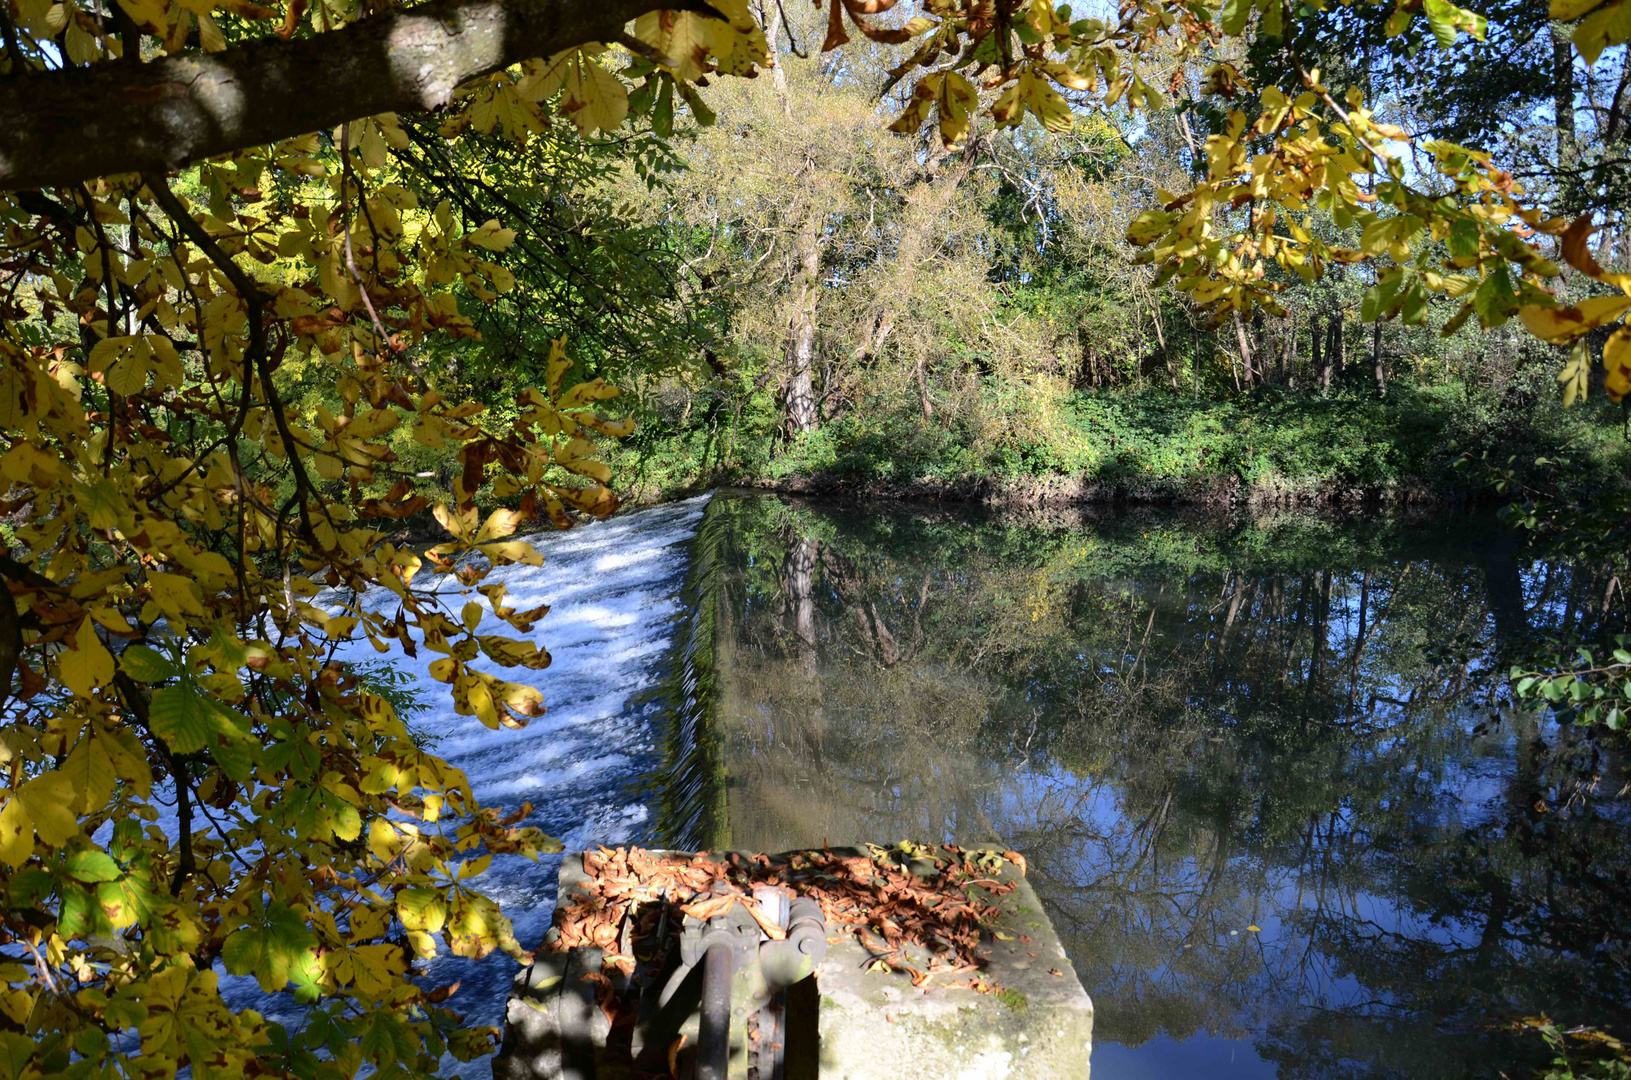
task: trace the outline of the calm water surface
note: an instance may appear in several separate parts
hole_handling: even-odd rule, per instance
[[[706,598],[714,621],[713,716],[693,799],[656,810],[655,837],[756,850],[900,839],[1001,842],[1018,848],[1097,1009],[1094,1080],[1158,1077],[1444,1077],[1513,1071],[1533,1045],[1503,1032],[1500,1021],[1533,1012],[1631,1034],[1631,860],[1618,761],[1575,731],[1506,716],[1490,688],[1531,637],[1601,619],[1602,583],[1525,560],[1491,520],[1445,515],[1421,523],[1223,518],[1152,512],[1016,515],[721,495],[710,504],[697,544],[712,564]]]

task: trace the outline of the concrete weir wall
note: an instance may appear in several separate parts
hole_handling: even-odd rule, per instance
[[[826,1080],[1088,1080],[1094,1009],[1020,865],[1006,861],[989,876],[999,887],[969,886],[970,897],[995,906],[998,914],[984,925],[976,951],[982,966],[974,973],[931,975],[922,986],[914,986],[911,970],[928,971],[928,952],[909,944],[890,971],[848,926],[828,925],[827,953],[815,973],[816,1040],[790,1033],[786,1077],[792,1080],[818,1076]],[[666,1034],[657,1046],[641,1047],[641,1033],[616,1035],[596,995],[607,991],[598,948],[551,949],[555,928],[532,966],[518,975],[508,1007],[503,1046],[494,1063],[494,1080],[601,1080],[670,1075],[686,1080],[694,1060]],[[561,867],[561,908],[586,879],[581,856],[570,856]],[[748,1079],[746,1054],[732,1052],[731,1077]],[[989,993],[945,984],[972,980],[989,987]],[[744,1017],[733,1020],[733,1043],[739,1044]],[[696,1031],[694,1015],[681,1031]]]

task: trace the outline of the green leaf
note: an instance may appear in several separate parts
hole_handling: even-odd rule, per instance
[[[1219,12],[1219,26],[1226,35],[1237,36],[1244,31],[1254,6],[1251,0],[1227,0]]]
[[[1589,67],[1595,64],[1605,48],[1624,43],[1631,34],[1631,0],[1617,0],[1599,8],[1583,20],[1575,30],[1573,42],[1581,57]]]
[[[1448,251],[1452,257],[1474,257],[1478,254],[1480,234],[1477,224],[1469,218],[1458,218],[1452,222],[1447,240]]]
[[[674,84],[671,78],[665,76],[660,79],[660,84],[654,109],[652,115],[652,125],[654,133],[665,139],[672,135],[674,111],[673,102],[673,92]]]
[[[678,88],[681,95],[699,125],[706,127],[712,126],[716,120],[716,115],[705,103],[692,85],[688,83],[681,83]]]
[[[175,677],[180,673],[171,659],[153,648],[140,644],[127,647],[120,656],[119,663],[124,672],[136,681],[146,683],[158,683]]]
[[[84,849],[70,854],[65,861],[65,868],[68,874],[77,880],[84,882],[105,882],[117,880],[123,873],[116,863],[106,852],[95,849]]]
[[[1483,324],[1491,328],[1500,326],[1509,320],[1516,308],[1516,297],[1506,265],[1502,264],[1486,277],[1474,294],[1473,302]]]
[[[182,754],[194,753],[214,744],[217,736],[223,736],[229,743],[248,737],[235,722],[233,714],[211,698],[204,696],[190,682],[160,689],[154,693],[149,709],[149,723],[153,732],[165,740],[172,752]]]
[[[275,901],[262,908],[260,922],[242,928],[229,935],[222,947],[222,961],[228,972],[235,975],[254,975],[263,989],[269,992],[283,989],[289,982],[292,970],[297,972],[303,981],[309,981],[317,961],[316,952],[317,940],[302,916],[286,906]]]
[[[94,897],[88,890],[76,885],[64,885],[61,891],[61,900],[58,915],[58,932],[63,938],[83,937],[111,930]]]
[[[392,1013],[385,1011],[376,1011],[363,1019],[361,1032],[357,1042],[365,1057],[383,1069],[400,1060],[411,1059],[416,1049],[416,1040],[403,1022]]]
[[[13,876],[5,893],[13,908],[37,907],[56,890],[55,879],[47,872],[39,868],[31,867],[17,871]]]
[[[640,117],[646,115],[654,103],[658,79],[654,76],[650,76],[637,86],[629,95],[629,112],[631,116]]]
[[[235,739],[222,744],[218,744],[212,747],[212,757],[229,778],[240,783],[246,782],[250,777],[260,756],[260,747],[251,739]]]
[[[1461,11],[1447,0],[1424,0],[1424,9],[1427,15],[1430,27],[1440,46],[1446,48],[1454,44],[1457,34],[1457,19]]]
[[[1260,35],[1266,39],[1277,40],[1284,36],[1284,11],[1282,0],[1264,0],[1259,5],[1262,12],[1262,17],[1260,23]]]
[[[1364,294],[1361,304],[1361,320],[1365,322],[1377,322],[1390,307],[1403,279],[1403,271],[1399,268],[1393,268],[1382,275],[1376,283]]]
[[[1401,321],[1406,325],[1420,325],[1425,321],[1427,302],[1427,295],[1424,284],[1420,276],[1412,275],[1400,298]]]

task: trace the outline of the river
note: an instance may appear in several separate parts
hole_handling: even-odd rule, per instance
[[[1579,732],[1507,713],[1498,674],[1538,636],[1602,619],[1601,584],[1563,568],[1529,563],[1492,519],[1452,513],[1421,519],[1221,516],[1170,511],[1003,513],[973,509],[835,504],[724,492],[545,539],[542,570],[507,569],[511,595],[555,604],[538,628],[556,663],[536,678],[552,711],[522,732],[492,732],[439,707],[416,718],[488,802],[534,802],[536,823],[577,849],[594,842],[671,843],[770,851],[872,840],[998,841],[1018,849],[1097,1009],[1093,1074],[1101,1080],[1153,1077],[1439,1077],[1509,1072],[1542,1048],[1503,1022],[1533,1012],[1631,1034],[1631,857],[1619,759]],[[485,879],[530,943],[548,923],[554,868],[501,859]],[[471,1022],[498,1022],[509,969],[501,958],[449,968]]]

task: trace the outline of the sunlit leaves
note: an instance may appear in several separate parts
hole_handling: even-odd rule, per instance
[[[1044,70],[1028,64],[1020,72],[1017,80],[998,97],[991,110],[992,117],[999,126],[1016,126],[1027,113],[1031,114],[1049,131],[1061,132],[1069,130],[1073,124],[1073,116],[1069,107],[1056,89],[1049,83]]]
[[[107,337],[91,350],[89,361],[90,371],[101,375],[105,385],[115,393],[126,396],[137,394],[147,387],[150,376],[157,375],[159,388],[178,385],[183,380],[179,356],[173,344],[164,336],[143,336]]]
[[[1595,64],[1605,49],[1622,44],[1631,39],[1631,3],[1626,0],[1615,0],[1593,11],[1582,20],[1575,30],[1572,39],[1576,49],[1587,64]]]
[[[1127,234],[1177,287],[1217,316],[1260,309],[1278,315],[1281,284],[1267,273],[1271,265],[1307,281],[1319,280],[1333,264],[1381,261],[1369,307],[1375,316],[1421,323],[1434,295],[1462,296],[1471,269],[1480,283],[1449,325],[1457,328],[1475,315],[1486,328],[1503,325],[1519,307],[1543,310],[1554,306],[1542,282],[1558,271],[1532,241],[1534,231],[1551,231],[1543,215],[1522,201],[1522,189],[1485,154],[1443,142],[1413,142],[1406,131],[1375,119],[1356,86],[1342,100],[1290,55],[1299,86],[1294,91],[1262,87],[1255,118],[1239,107],[1205,141],[1206,181],[1188,193],[1159,193],[1162,208],[1140,214]],[[1210,61],[1201,44],[1220,35],[1273,42],[1286,37],[1287,19],[1301,17],[1278,0],[1225,0],[1209,12],[1156,0],[1123,5],[1117,21],[1072,20],[1069,10],[1036,0],[1011,24],[991,20],[969,6],[950,0],[933,8],[935,37],[892,74],[896,79],[915,67],[926,67],[892,130],[914,133],[937,116],[947,146],[966,136],[959,113],[945,108],[946,89],[972,59],[983,73],[992,121],[1014,127],[1031,117],[1050,132],[1070,129],[1074,109],[1063,93],[1098,95],[1073,107],[1119,106],[1151,112],[1167,103],[1145,66],[1153,54],[1180,65]],[[1575,46],[1587,63],[1631,37],[1631,0],[1554,0],[1552,18],[1579,21]],[[1440,49],[1486,37],[1486,16],[1448,0],[1397,5],[1385,28],[1390,37],[1402,35],[1421,17]],[[1347,251],[1312,237],[1307,214],[1317,207],[1344,230],[1357,221],[1364,227],[1360,247]],[[1206,90],[1233,99],[1251,91],[1231,62],[1211,61]],[[1448,238],[1449,260],[1388,281],[1386,261],[1401,265]],[[1413,180],[1396,143],[1411,144],[1417,169],[1427,160],[1438,179]],[[828,42],[845,41],[840,4],[832,4]],[[1446,180],[1455,194],[1447,197],[1434,184]],[[958,59],[935,70],[942,56]]]
[[[26,782],[14,792],[12,798],[18,803],[21,815],[20,828],[26,832],[30,822],[41,842],[53,847],[63,846],[79,832],[77,817],[73,812],[74,792],[70,776],[62,771],[49,771]]]
[[[127,647],[119,657],[119,667],[129,676],[139,682],[156,683],[175,677],[179,672],[171,659],[153,648],[140,644]]]
[[[1519,314],[1526,327],[1537,337],[1555,344],[1564,344],[1572,341],[1584,334],[1617,318],[1631,308],[1631,297],[1594,297],[1580,301],[1577,305],[1550,308],[1532,305],[1521,308]]]
[[[533,629],[546,607],[518,610],[489,576],[494,566],[541,561],[526,531],[616,509],[599,441],[633,429],[606,409],[617,388],[575,368],[563,338],[542,358],[545,386],[474,400],[447,371],[450,346],[477,342],[479,308],[512,291],[528,245],[506,210],[419,198],[401,163],[430,149],[414,128],[383,115],[212,161],[173,182],[124,177],[33,205],[4,198],[28,330],[0,341],[0,469],[19,566],[6,583],[29,635],[11,683],[18,715],[0,807],[0,861],[12,869],[7,926],[35,936],[72,1000],[60,1003],[24,975],[1,977],[0,1010],[43,1009],[32,1029],[86,1032],[85,1067],[139,1041],[142,1073],[286,1073],[303,1052],[338,1076],[436,1068],[424,992],[407,977],[410,957],[522,952],[504,915],[474,890],[482,851],[536,856],[553,842],[477,804],[463,775],[424,749],[354,663],[359,651],[421,650],[456,711],[489,726],[519,726],[545,709],[532,675],[550,662]],[[1201,153],[1205,180],[1139,215],[1128,233],[1175,286],[1217,315],[1275,309],[1277,289],[1347,262],[1367,285],[1366,315],[1421,323],[1441,295],[1490,327],[1518,316],[1546,340],[1575,344],[1564,393],[1575,398],[1588,382],[1587,336],[1624,314],[1617,297],[1562,304],[1545,292],[1552,268],[1530,233],[1557,234],[1494,162],[1466,148],[1407,139],[1306,72],[1257,90],[1218,52],[1216,33],[1280,37],[1299,13],[1279,0],[1194,5],[1138,0],[1101,22],[1037,0],[993,18],[988,4],[937,0],[909,21],[881,22],[887,3],[837,0],[832,27],[916,48],[897,77],[922,69],[897,131],[933,126],[946,147],[975,143],[982,96],[992,123],[1064,132],[1083,108],[1161,109],[1185,65],[1208,64],[1207,87],[1231,99]],[[753,72],[767,46],[744,0],[723,0],[718,13],[659,11],[639,18],[620,49],[587,43],[459,89],[441,131],[526,140],[550,125],[591,137],[645,114],[660,135],[672,133],[676,98],[706,124],[701,79]],[[362,15],[356,5],[327,0],[277,11],[255,5],[116,0],[120,16],[151,32],[142,55],[235,44],[262,18],[284,38],[329,31]],[[21,0],[17,22],[60,63],[104,62],[121,40],[68,5]],[[214,964],[273,989],[330,997],[300,1039],[225,1005]],[[1558,2],[1587,61],[1624,38],[1625,0]],[[1445,0],[1404,8],[1445,44],[1481,34],[1480,17]],[[1602,351],[1611,396],[1631,391],[1631,339],[1619,328]],[[1588,227],[1563,235],[1564,258],[1601,286],[1626,291],[1612,272],[1584,270]],[[1359,237],[1351,251],[1317,234],[1316,210]],[[407,543],[433,504],[445,543]]]
[[[1423,5],[1431,30],[1440,46],[1446,48],[1454,44],[1459,33],[1465,31],[1477,40],[1483,41],[1487,28],[1487,17],[1471,10],[1461,8],[1448,0],[1424,0]]]
[[[28,302],[44,315],[0,339],[0,475],[16,524],[5,584],[28,628],[14,672],[0,798],[0,862],[10,869],[7,918],[35,936],[63,995],[33,995],[39,973],[0,971],[0,1016],[75,1035],[87,1069],[124,1055],[147,1074],[238,1075],[282,1068],[255,1015],[227,1007],[209,965],[256,978],[264,989],[351,1003],[331,1015],[381,1034],[369,1060],[351,1038],[326,1049],[335,1080],[371,1063],[432,1072],[445,1044],[479,1054],[486,1035],[429,1035],[425,994],[408,980],[408,957],[517,948],[505,920],[458,875],[484,848],[532,857],[553,842],[476,803],[462,774],[417,746],[405,723],[335,646],[441,650],[456,708],[494,726],[518,726],[545,708],[540,691],[494,672],[543,668],[549,653],[528,636],[546,609],[506,607],[501,587],[474,591],[490,566],[541,558],[518,532],[615,508],[593,440],[629,427],[595,410],[617,392],[601,380],[575,381],[560,343],[548,392],[499,409],[440,390],[432,343],[476,335],[462,304],[487,302],[516,284],[505,261],[518,233],[502,220],[427,205],[388,176],[408,137],[392,117],[377,117],[335,132],[208,164],[175,186],[201,195],[196,206],[145,179],[93,185],[61,230],[39,221],[73,278],[45,259],[29,266]],[[445,516],[457,538],[443,558],[386,538],[432,503],[403,453],[425,443],[456,465]],[[426,891],[464,914],[457,934],[406,928],[397,917],[393,889]],[[395,596],[388,614],[355,600],[372,588]],[[97,313],[110,293],[130,307]],[[210,44],[205,12],[189,22]],[[516,634],[494,633],[488,608]],[[282,184],[275,207],[258,192]]]
[[[89,697],[97,688],[107,685],[114,676],[114,662],[112,656],[99,638],[93,620],[86,618],[81,620],[69,646],[58,656],[59,679],[70,691],[81,697]]]
[[[915,87],[912,98],[905,110],[890,126],[890,130],[903,133],[915,132],[925,123],[932,107],[939,120],[939,129],[943,143],[948,147],[957,146],[964,140],[971,124],[972,112],[977,103],[977,95],[973,86],[961,75],[955,72],[935,72],[923,77]]]
[[[447,903],[442,891],[430,889],[404,889],[397,893],[395,900],[397,917],[406,929],[433,934],[440,933],[447,921]]]
[[[1405,133],[1372,120],[1358,92],[1350,90],[1345,111],[1320,87],[1291,98],[1272,86],[1260,92],[1260,118],[1248,128],[1243,111],[1232,111],[1225,131],[1206,139],[1206,181],[1181,197],[1161,192],[1162,209],[1144,211],[1129,226],[1126,238],[1161,267],[1159,280],[1169,280],[1217,314],[1259,308],[1277,314],[1276,285],[1266,272],[1271,264],[1313,282],[1334,263],[1372,262],[1374,269],[1360,309],[1364,321],[1398,318],[1408,325],[1423,324],[1435,295],[1463,301],[1443,331],[1450,334],[1475,316],[1483,327],[1499,327],[1518,314],[1526,329],[1544,341],[1564,345],[1621,317],[1631,306],[1623,297],[1591,297],[1574,304],[1559,303],[1544,283],[1560,270],[1535,244],[1535,233],[1561,234],[1564,259],[1591,278],[1622,289],[1631,284],[1631,275],[1604,272],[1588,251],[1591,224],[1586,218],[1569,227],[1522,203],[1511,176],[1494,167],[1488,155],[1438,140],[1420,145],[1441,176],[1455,184],[1457,198],[1432,197],[1406,184],[1404,164],[1386,148]],[[1328,210],[1338,227],[1358,229],[1358,247],[1349,251],[1318,239],[1306,223],[1310,204]],[[1584,370],[1573,361],[1560,380],[1571,403],[1585,392]],[[1254,136],[1279,135],[1264,152],[1247,152]]]
[[[1631,328],[1622,326],[1610,336],[1603,349],[1603,364],[1605,371],[1604,389],[1611,399],[1617,402],[1622,401],[1631,389]]]

